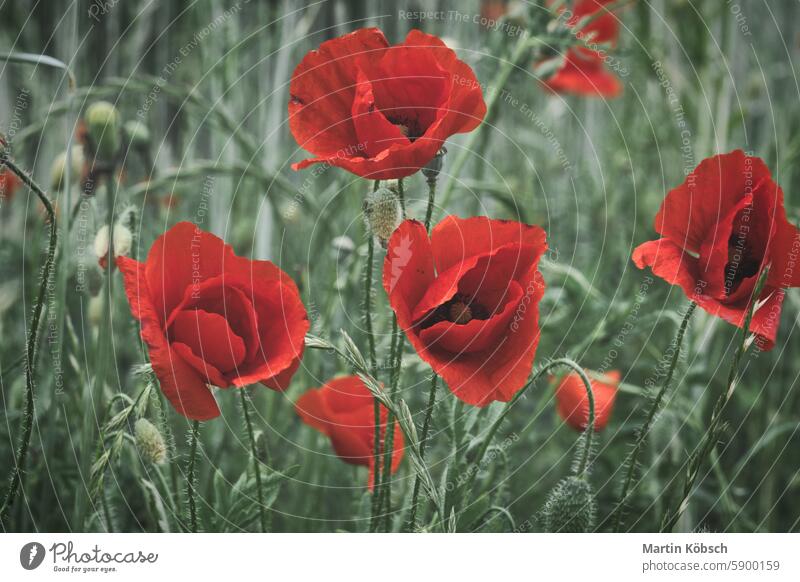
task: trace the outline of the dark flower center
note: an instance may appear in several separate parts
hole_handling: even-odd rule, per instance
[[[477,302],[472,298],[463,294],[457,294],[452,298],[427,314],[418,324],[421,329],[426,329],[434,325],[443,321],[448,321],[460,325],[464,325],[475,319],[482,320],[486,320],[490,318],[492,314],[481,304]]]
[[[732,233],[728,242],[728,262],[725,268],[725,292],[729,295],[735,291],[744,279],[754,276],[758,273],[761,263],[761,259],[753,255],[752,249],[748,246],[746,236],[743,234]]]
[[[417,120],[399,116],[395,117],[387,116],[388,121],[397,127],[404,136],[409,139],[409,141],[413,142],[424,134],[420,127],[419,123]]]

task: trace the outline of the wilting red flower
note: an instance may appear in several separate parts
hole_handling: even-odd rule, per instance
[[[554,92],[575,94],[585,96],[616,97],[622,93],[623,87],[617,76],[606,67],[603,55],[596,45],[607,44],[615,48],[620,30],[617,18],[613,13],[609,12],[597,18],[588,25],[575,33],[579,40],[585,41],[591,47],[579,46],[568,49],[564,58],[564,62],[554,75],[543,83]],[[578,0],[566,24],[570,28],[576,27],[580,20],[595,13],[614,0]]]
[[[541,228],[512,221],[494,220],[484,217],[462,219],[450,216],[436,226],[429,239],[424,226],[416,221],[404,221],[390,238],[383,273],[383,283],[399,324],[417,352],[447,383],[451,391],[466,403],[482,406],[494,401],[508,401],[525,383],[531,370],[539,338],[538,319],[538,303],[544,292],[544,282],[537,268],[539,259],[546,249],[545,233]]]
[[[766,303],[754,312],[750,332],[758,334],[760,348],[766,350],[773,348],[779,324],[784,288],[800,286],[800,267],[796,264],[800,249],[800,231],[787,221],[781,188],[772,180],[769,170],[763,161],[737,150],[706,159],[689,175],[684,183],[668,193],[655,220],[655,229],[663,238],[642,244],[634,250],[633,260],[639,268],[651,267],[655,275],[683,289],[687,296],[706,311],[739,327],[743,326],[755,286],[764,268],[770,265],[767,281],[758,299]]]
[[[589,417],[589,404],[585,386],[579,374],[573,372],[566,375],[561,381],[555,392],[558,413],[569,426],[578,431],[584,431],[588,425]],[[595,404],[595,432],[604,429],[610,419],[621,375],[619,371],[611,370],[604,374],[607,381],[590,378]]]
[[[337,455],[348,463],[369,467],[369,488],[372,489],[375,468],[374,459],[374,433],[375,429],[374,398],[362,380],[357,376],[347,376],[331,380],[320,388],[308,391],[299,398],[296,404],[296,411],[303,421],[329,437]],[[392,455],[392,473],[396,472],[403,457],[404,445],[403,436],[396,422],[394,428]],[[381,452],[385,441],[388,411],[382,404],[380,408],[381,428]]]
[[[289,120],[290,128],[297,142],[316,157],[293,165],[293,169],[302,169],[313,163],[324,162],[372,179],[390,179],[408,176],[427,164],[436,154],[449,136],[470,131],[481,123],[486,110],[480,86],[471,68],[463,62],[437,37],[413,29],[401,45],[390,46],[380,30],[371,27],[322,43],[318,49],[308,53],[294,71],[290,84]]]
[[[155,241],[144,264],[126,257],[117,257],[117,264],[124,277],[125,288],[133,315],[141,322],[142,336],[149,348],[150,360],[164,393],[178,412],[191,419],[204,420],[216,417],[220,412],[208,385],[242,387],[259,382],[275,390],[285,389],[300,363],[309,322],[296,285],[283,271],[269,261],[252,261],[235,255],[232,249],[220,239],[187,221],[176,225]]]
[[[16,191],[22,184],[20,178],[10,170],[6,169],[0,171],[0,198],[4,198],[8,200],[12,200]]]

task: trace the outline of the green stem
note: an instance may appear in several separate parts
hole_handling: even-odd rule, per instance
[[[257,453],[255,437],[248,409],[248,402],[245,388],[241,388],[240,391],[243,415],[248,436],[250,442],[251,454],[253,458],[253,464],[255,475],[260,524],[262,533],[267,531],[267,524],[262,485],[260,462]]]
[[[395,417],[394,413],[390,410],[387,416],[387,421],[384,438],[382,478],[382,491],[379,503],[379,511],[385,509],[385,528],[389,526],[391,507],[391,470],[393,449]],[[390,377],[390,397],[394,402],[398,391],[402,365],[403,349],[403,340],[396,316],[393,319],[393,328],[392,332],[395,339],[395,346],[392,361],[392,369]]]
[[[368,342],[370,369],[370,374],[375,375],[377,368],[377,360],[372,315],[372,293],[374,262],[374,237],[371,232],[367,232],[368,240],[368,251],[366,267],[366,275],[364,295],[364,316]],[[378,502],[380,495],[379,485],[380,481],[380,406],[378,400],[373,398],[374,427],[373,458],[373,492],[371,510],[370,530],[375,531],[377,515],[379,510]],[[373,186],[373,193],[379,188],[380,180],[375,180]]]
[[[750,326],[755,308],[767,279],[769,270],[767,267],[762,273],[753,291],[747,313],[741,330],[741,339],[730,368],[725,392],[718,398],[713,409],[708,428],[701,439],[699,446],[699,451],[690,458],[680,502],[673,512],[667,512],[662,523],[661,532],[669,532],[673,529],[688,505],[695,484],[701,468],[715,447],[722,432],[721,425],[722,413],[733,395],[736,385],[740,382],[739,369],[742,358],[748,347],[748,337],[750,333]]]
[[[627,468],[619,498],[613,513],[614,521],[614,531],[619,532],[622,525],[623,513],[631,488],[635,485],[634,481],[638,460],[662,402],[669,388],[677,365],[684,336],[697,303],[691,302],[685,314],[673,343],[674,348],[670,364],[664,383],[652,402],[644,422],[637,432],[637,437],[633,447],[624,464]]]
[[[506,406],[492,425],[483,440],[469,470],[470,478],[469,485],[473,483],[479,471],[481,463],[498,429],[515,404],[536,381],[551,369],[560,366],[565,366],[570,368],[580,376],[586,388],[587,394],[592,395],[591,383],[585,371],[575,362],[568,358],[558,358],[544,365],[528,382],[522,389],[518,391],[512,399]],[[594,421],[593,406],[590,406],[590,417],[586,432],[587,437],[584,442],[583,457],[578,470],[579,477],[585,471],[590,456]],[[590,396],[592,404],[594,399]]]
[[[501,95],[511,73],[527,53],[530,46],[529,36],[526,32],[520,36],[508,60],[504,61],[491,83],[492,90],[486,101],[486,113],[484,119],[489,119],[498,103]],[[456,180],[468,158],[473,152],[473,147],[476,141],[487,127],[487,123],[483,123],[469,134],[453,165],[443,189],[441,206],[446,208],[454,189]]]
[[[198,443],[199,421],[192,421],[191,434],[190,453],[187,470],[187,491],[189,514],[190,531],[195,534],[198,530],[196,503],[195,476],[195,469]]]
[[[432,415],[434,409],[438,379],[438,375],[433,372],[428,402],[426,409],[420,441],[419,445],[421,461],[424,461],[426,445],[429,432]],[[411,506],[411,511],[407,526],[408,531],[414,532],[416,528],[416,518],[418,507],[418,501],[421,485],[421,481],[419,475],[417,475],[414,482]]]
[[[402,217],[405,221],[406,215],[406,209],[404,189],[404,182],[401,177],[398,181],[398,197],[400,202],[402,213]]]
[[[34,191],[44,206],[49,222],[49,243],[37,297],[35,303],[26,346],[26,376],[25,407],[22,436],[11,474],[9,486],[0,509],[0,525],[4,523],[10,509],[13,504],[22,480],[22,476],[31,439],[34,417],[35,377],[35,356],[38,344],[40,323],[46,294],[54,264],[58,238],[57,221],[52,203],[47,195],[32,179],[29,175],[8,158],[4,150],[0,155],[0,165],[5,165],[25,183],[30,189]]]

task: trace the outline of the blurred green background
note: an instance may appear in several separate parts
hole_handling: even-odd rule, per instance
[[[149,143],[126,149],[119,188],[83,199],[77,186],[57,193],[60,219],[79,208],[47,302],[32,445],[21,498],[7,527],[12,531],[177,530],[183,511],[181,487],[189,422],[169,409],[162,415],[173,462],[157,470],[146,463],[124,435],[109,464],[100,496],[88,496],[85,458],[98,450],[94,436],[126,405],[119,392],[135,398],[147,380],[132,373],[144,355],[118,279],[115,283],[109,373],[99,399],[91,389],[98,366],[91,296],[103,281],[90,249],[111,199],[117,215],[132,207],[138,217],[134,251],[143,256],[156,236],[179,220],[192,220],[231,242],[238,254],[275,261],[298,282],[316,334],[336,339],[341,328],[365,346],[361,309],[366,240],[361,205],[370,184],[341,170],[293,172],[289,164],[305,157],[287,130],[288,83],[294,66],[321,41],[367,26],[379,26],[393,43],[415,27],[442,37],[488,86],[513,49],[516,37],[472,22],[504,2],[229,1],[4,3],[0,7],[0,52],[45,54],[64,61],[76,77],[72,92],[61,69],[0,63],[0,121],[18,162],[50,189],[52,161],[68,147],[85,107],[102,98],[115,104],[125,121],[140,120],[150,131]],[[547,231],[550,250],[542,269],[548,288],[541,306],[542,337],[536,361],[567,354],[591,369],[619,369],[624,378],[611,423],[599,436],[592,482],[598,492],[600,530],[615,501],[623,461],[647,403],[644,387],[674,336],[686,300],[681,291],[634,268],[629,256],[636,245],[653,238],[652,220],[664,196],[704,157],[740,148],[764,159],[785,192],[789,220],[800,219],[800,86],[798,75],[800,3],[795,0],[636,1],[621,11],[620,58],[625,94],[616,100],[555,96],[543,90],[529,61],[512,71],[501,100],[456,177],[449,173],[468,136],[451,138],[440,185],[454,179],[452,194],[434,216],[482,214],[539,224]],[[704,466],[691,505],[677,528],[683,531],[797,531],[800,526],[800,406],[797,326],[800,296],[789,291],[775,350],[747,356],[745,376],[726,414],[727,428],[712,469]],[[365,470],[341,463],[325,438],[298,421],[291,404],[300,393],[348,370],[330,354],[310,350],[286,394],[255,387],[256,426],[272,467],[288,475],[270,482],[271,519],[274,531],[365,531],[369,513]],[[459,530],[540,530],[537,516],[549,491],[568,471],[577,436],[554,413],[553,387],[542,382],[514,409],[498,435],[496,459],[479,474],[480,495],[456,508]],[[642,477],[625,528],[652,532],[678,492],[689,452],[697,445],[717,394],[723,389],[737,334],[734,328],[697,311],[668,405],[659,418],[642,460]],[[22,192],[0,202],[0,465],[10,468],[23,406],[25,336],[46,238],[43,216],[34,198]],[[203,424],[199,484],[202,528],[236,532],[255,528],[252,488],[247,479],[248,451],[236,397],[222,393],[223,418]],[[469,409],[441,390],[428,459],[445,492],[463,467],[469,442],[501,408]],[[428,385],[427,369],[407,345],[401,393],[420,423]],[[375,293],[380,358],[388,358],[391,316],[380,288]],[[545,9],[536,3],[512,3],[502,8],[515,23],[532,27]],[[421,174],[405,180],[411,215],[421,217],[428,194]],[[395,479],[393,507],[406,506],[413,475],[407,461]],[[403,14],[421,9],[469,16],[411,20]],[[481,519],[489,506],[505,507],[514,519]],[[147,415],[157,420],[159,400],[153,395]],[[85,291],[76,290],[83,274],[90,283]]]

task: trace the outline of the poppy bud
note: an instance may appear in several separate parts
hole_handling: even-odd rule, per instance
[[[134,428],[136,445],[142,457],[150,463],[159,465],[165,463],[167,455],[166,445],[163,437],[158,429],[148,420],[144,418],[140,418],[135,424]]]
[[[139,148],[146,147],[150,142],[150,134],[149,130],[145,124],[137,120],[132,120],[125,123],[123,127],[123,132],[125,139],[130,145],[133,148]]]
[[[428,181],[435,180],[438,176],[443,164],[444,157],[447,152],[446,148],[442,147],[426,166],[422,167],[422,172]]]
[[[367,195],[364,204],[364,215],[368,229],[381,243],[385,247],[392,234],[402,220],[402,211],[397,194],[389,187],[382,187]]]
[[[64,151],[55,158],[51,167],[51,189],[55,191],[63,190],[68,153]],[[70,179],[73,184],[78,183],[82,173],[84,162],[84,156],[83,147],[79,145],[72,145],[70,152]]]
[[[133,239],[131,231],[123,225],[118,224],[114,226],[114,237],[113,242],[115,258],[121,256],[128,256],[132,246]],[[109,239],[108,226],[104,225],[97,231],[94,242],[94,250],[101,268],[105,268],[105,263],[108,253]]]
[[[571,476],[560,481],[548,495],[543,511],[543,519],[545,532],[581,533],[591,531],[595,526],[596,504],[592,487],[585,479]]]
[[[120,131],[119,112],[111,103],[104,101],[98,101],[89,106],[84,117],[89,138],[98,161],[108,162],[114,159],[120,147]]]

